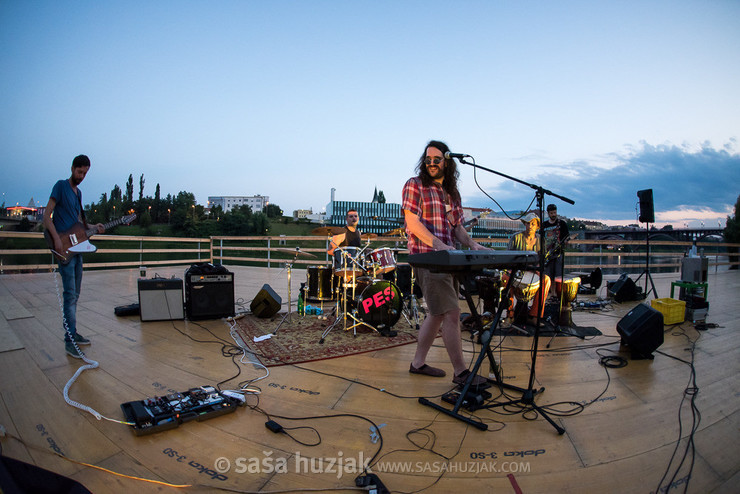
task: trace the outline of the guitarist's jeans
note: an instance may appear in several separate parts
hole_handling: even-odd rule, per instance
[[[65,341],[70,341],[70,333],[72,338],[76,333],[76,315],[77,303],[80,295],[83,271],[82,255],[76,253],[67,264],[59,263],[58,270],[62,278],[63,290],[63,314],[69,333],[65,332],[64,337]]]

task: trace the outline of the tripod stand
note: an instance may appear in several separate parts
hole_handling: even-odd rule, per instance
[[[659,297],[649,270],[650,248],[650,244],[649,240],[650,236],[649,223],[646,222],[646,255],[645,268],[638,278],[636,279],[635,283],[639,282],[643,275],[646,276],[645,280],[645,284],[644,297],[647,298],[651,290],[657,300]],[[648,282],[650,283],[651,288],[648,292]]]

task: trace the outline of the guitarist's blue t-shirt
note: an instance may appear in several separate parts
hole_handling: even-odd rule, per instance
[[[53,222],[57,231],[60,232],[68,230],[81,220],[81,197],[82,193],[78,188],[79,198],[74,192],[68,180],[69,179],[60,180],[54,185],[50,197],[54,199],[56,203],[53,213]]]

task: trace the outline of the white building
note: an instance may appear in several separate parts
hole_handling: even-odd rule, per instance
[[[251,208],[253,213],[262,212],[269,203],[269,196],[256,195],[254,196],[209,196],[207,208],[212,208],[216,206],[220,206],[224,212],[230,212],[233,208],[246,205]]]

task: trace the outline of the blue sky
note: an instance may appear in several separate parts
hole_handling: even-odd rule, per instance
[[[254,1],[60,2],[5,0],[0,3],[0,155],[3,177],[0,187],[7,205],[26,204],[31,197],[45,205],[54,180],[68,176],[72,157],[87,153],[94,164],[82,187],[88,204],[132,176],[144,175],[148,196],[160,182],[163,195],[189,191],[203,204],[209,195],[266,195],[288,213],[299,207],[322,211],[335,187],[337,200],[370,200],[376,187],[395,203],[428,139],[444,139],[454,151],[474,155],[477,164],[539,185],[576,201],[572,206],[558,202],[562,215],[624,224],[636,222],[637,190],[654,188],[656,223],[723,225],[740,192],[740,1],[595,1]],[[491,174],[477,173],[478,184],[507,210],[525,208],[531,201],[530,189]],[[461,164],[461,190],[465,206],[499,208],[476,187],[472,168]]]

